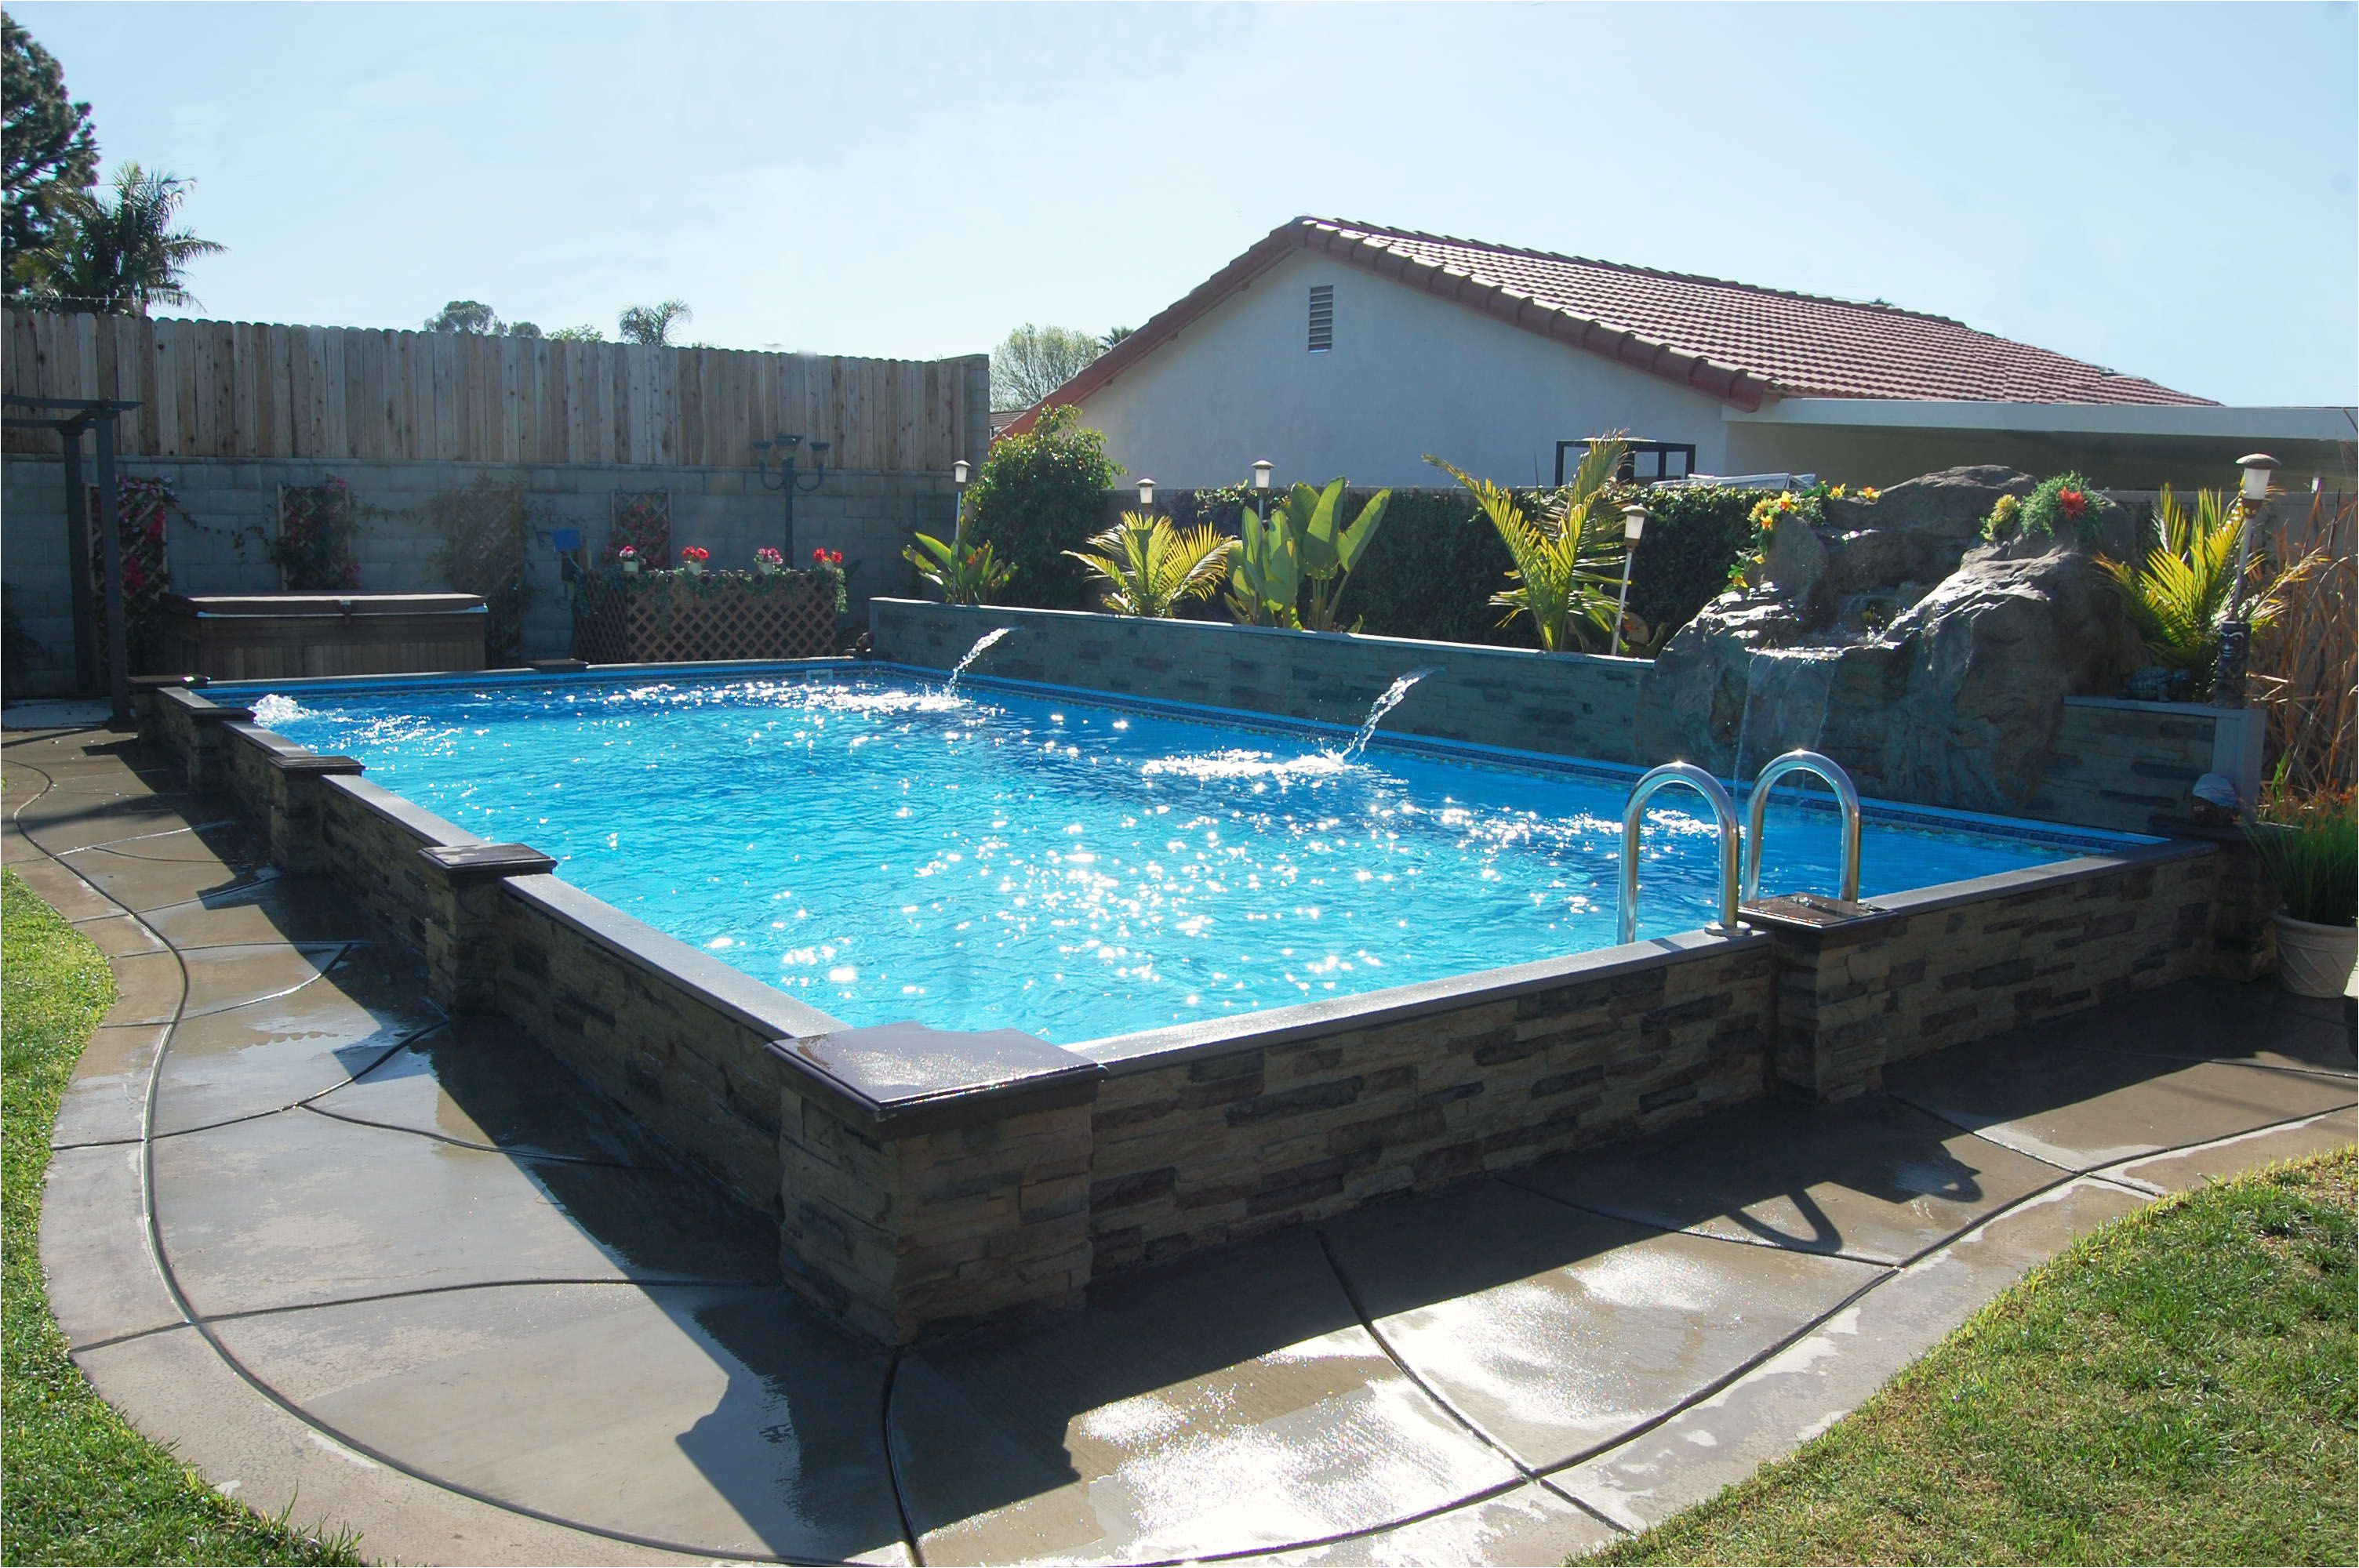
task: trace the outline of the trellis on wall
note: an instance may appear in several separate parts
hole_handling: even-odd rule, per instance
[[[670,497],[669,490],[635,491],[614,491],[608,539],[601,556],[602,562],[614,563],[625,545],[634,549],[633,558],[645,569],[659,569],[669,566],[670,535]]]

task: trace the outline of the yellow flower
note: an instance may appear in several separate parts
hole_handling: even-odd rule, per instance
[[[1859,499],[1868,502],[1875,502],[1880,498],[1880,492],[1874,487],[1863,487],[1859,493]]]
[[[1830,496],[1833,499],[1844,499],[1846,494],[1846,488],[1842,484],[1834,484],[1830,491]]]

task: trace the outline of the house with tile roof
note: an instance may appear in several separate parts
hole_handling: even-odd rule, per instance
[[[2237,408],[1923,312],[1367,224],[1304,217],[1282,225],[1060,387],[1041,406],[1077,404],[1127,471],[1173,487],[1239,483],[1255,459],[1270,458],[1285,480],[1348,476],[1366,484],[1432,484],[1428,451],[1504,482],[1552,482],[1589,437],[1619,429],[1647,444],[1650,474],[1812,472],[1882,484],[1962,462],[2003,462],[2043,472],[2078,466],[2112,487],[2220,482],[2240,454],[2264,446],[2284,460],[2288,479],[2321,472],[2335,488],[2349,482],[2350,409]],[[1038,408],[1009,426],[1028,429]]]

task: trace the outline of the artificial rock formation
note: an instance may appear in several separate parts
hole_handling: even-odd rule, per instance
[[[1748,778],[1773,756],[1798,746],[1822,751],[1847,767],[1864,793],[2006,812],[2020,806],[2037,787],[2069,694],[2112,689],[2137,654],[2113,587],[2083,549],[2043,539],[1983,546],[1978,528],[2000,495],[2028,493],[2033,478],[2001,467],[1951,469],[1890,489],[1875,503],[1831,501],[1823,527],[1789,523],[1775,531],[1759,589],[1719,599],[1669,641],[1654,670],[1640,726],[1643,753],[1699,762],[1720,775]]]

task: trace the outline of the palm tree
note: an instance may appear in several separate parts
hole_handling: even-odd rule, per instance
[[[625,341],[647,346],[671,346],[670,334],[676,326],[692,319],[692,311],[683,300],[673,298],[651,307],[631,307],[621,312],[618,325],[619,334]]]
[[[1476,479],[1436,456],[1425,460],[1450,474],[1470,492],[1506,545],[1515,564],[1509,574],[1513,585],[1495,593],[1488,602],[1507,611],[1501,624],[1527,614],[1545,651],[1583,651],[1593,633],[1611,632],[1616,618],[1614,585],[1623,567],[1620,520],[1611,515],[1602,498],[1628,449],[1620,438],[1610,438],[1593,443],[1571,481],[1535,517],[1528,515],[1513,492],[1486,480]]]
[[[192,181],[160,171],[150,173],[133,161],[115,171],[111,200],[83,199],[76,203],[51,245],[27,259],[35,300],[74,311],[145,316],[152,306],[192,308],[199,302],[183,286],[183,269],[200,258],[225,252],[226,247],[172,226]]]
[[[1125,511],[1119,525],[1088,539],[1095,553],[1064,551],[1099,579],[1103,608],[1114,614],[1170,619],[1179,605],[1210,597],[1227,578],[1229,558],[1239,541],[1223,537],[1210,524],[1182,531],[1168,518]]]

